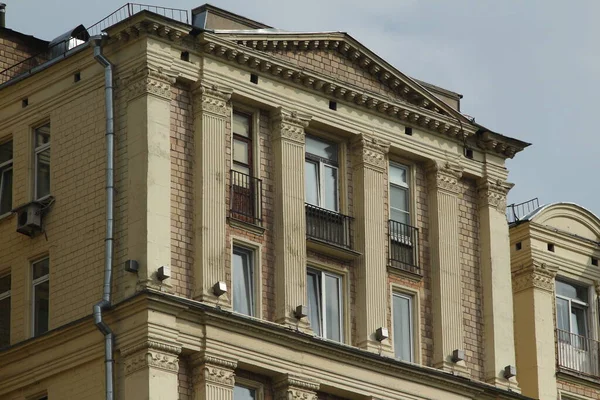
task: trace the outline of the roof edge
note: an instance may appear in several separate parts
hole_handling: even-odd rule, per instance
[[[192,20],[193,20],[195,15],[205,12],[213,13],[214,14],[234,21],[244,25],[247,25],[252,28],[259,29],[272,29],[273,27],[260,22],[226,10],[212,5],[208,3],[204,4],[191,10]]]

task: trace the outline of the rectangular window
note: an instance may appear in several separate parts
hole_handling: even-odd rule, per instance
[[[393,337],[395,353],[395,357],[401,360],[406,361],[413,362],[413,314],[412,310],[413,304],[413,298],[409,295],[395,293],[393,296]]]
[[[45,197],[50,194],[50,122],[34,130],[34,151],[35,155],[34,168],[34,198],[37,200]]]
[[[252,160],[253,162],[252,151],[253,147],[252,142],[252,116],[250,115],[237,112],[233,112],[233,119],[232,129],[233,133],[233,143],[232,147],[233,157],[233,169],[245,175],[252,176],[253,170]]]
[[[13,175],[13,143],[11,140],[0,145],[0,215],[2,215],[10,212],[12,208],[12,197]]]
[[[409,204],[410,200],[408,178],[408,168],[399,164],[394,163],[390,163],[389,169],[390,195],[390,219],[405,225],[410,225],[410,219]]]
[[[340,342],[343,342],[343,314],[342,291],[342,277],[332,273],[308,269],[307,276],[308,318],[312,328],[316,335]]]
[[[233,253],[232,274],[233,290],[233,311],[250,316],[255,316],[254,275],[254,264],[253,266],[254,251],[237,246],[233,246]]]
[[[10,335],[11,303],[11,275],[7,275],[0,277],[0,348],[2,348],[10,345]]]
[[[255,388],[251,388],[237,384],[234,387],[234,389],[233,400],[257,400],[257,391]]]
[[[306,136],[305,175],[305,198],[307,203],[335,212],[339,212],[338,185],[338,145],[318,139],[310,136]]]
[[[49,326],[49,257],[32,263],[32,305],[33,327],[33,335],[37,336],[47,331]]]
[[[390,242],[389,253],[390,265],[419,274],[418,257],[418,229],[410,225],[411,223],[410,213],[409,168],[405,166],[395,163],[390,163],[389,168],[389,210],[390,218],[388,226],[389,230]]]

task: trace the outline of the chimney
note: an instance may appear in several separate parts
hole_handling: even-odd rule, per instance
[[[6,22],[5,18],[6,12],[6,4],[4,3],[0,3],[0,28],[5,28],[6,26]]]

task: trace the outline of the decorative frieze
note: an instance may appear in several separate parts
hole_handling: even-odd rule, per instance
[[[149,94],[169,100],[171,99],[171,86],[175,83],[175,78],[160,70],[154,70],[146,66],[133,70],[133,74],[129,78],[125,79],[126,94],[125,97],[130,101],[144,94]]]
[[[514,185],[510,183],[501,181],[500,179],[494,181],[486,180],[478,186],[479,206],[482,207],[490,207],[495,209],[504,214],[506,210],[507,194]]]
[[[553,293],[554,291],[556,273],[558,268],[550,266],[544,263],[539,263],[534,261],[529,265],[525,266],[512,272],[512,285],[513,293],[517,293],[527,289],[534,288]]]
[[[318,400],[317,393],[316,393],[319,389],[320,385],[318,383],[290,375],[285,375],[285,376],[275,381],[273,386],[275,394],[275,400]]]
[[[361,164],[365,164],[371,167],[383,170],[385,171],[387,164],[386,156],[389,150],[390,143],[366,134],[360,134],[353,139],[351,148],[353,156],[353,163],[356,165]]]

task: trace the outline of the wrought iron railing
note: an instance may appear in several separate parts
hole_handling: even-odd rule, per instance
[[[416,273],[420,273],[419,260],[419,232],[418,228],[392,220],[388,220],[389,249],[389,265],[393,267]]]
[[[600,342],[584,336],[557,329],[558,357],[558,367],[577,372],[586,375],[596,377],[600,377]]]
[[[86,28],[82,26],[78,27],[74,32],[73,36],[66,36],[62,39],[51,42],[46,50],[23,60],[0,71],[0,84],[4,83],[10,80],[33,70],[49,61],[62,56],[63,57],[71,50],[87,42],[90,36],[99,35],[107,28],[141,11],[146,10],[184,23],[189,24],[188,10],[162,7],[151,5],[132,3],[127,3],[106,17],[94,24]]]
[[[522,203],[514,203],[507,206],[506,212],[506,216],[509,224],[519,221],[520,219],[539,208],[539,202],[538,198],[534,198],[530,200]]]
[[[306,221],[306,233],[309,238],[316,239],[331,244],[349,249],[352,247],[351,238],[351,233],[353,218],[345,215],[310,204],[305,203]]]
[[[234,170],[230,170],[230,217],[232,218],[259,226],[262,226],[262,182],[261,180]]]

